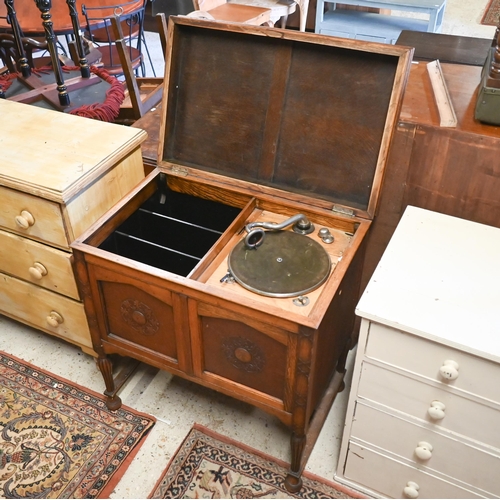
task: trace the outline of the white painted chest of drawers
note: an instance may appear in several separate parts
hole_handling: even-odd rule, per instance
[[[376,497],[407,498],[499,498],[500,491],[500,229],[412,207],[408,207],[358,305],[357,312],[362,321],[336,479]]]
[[[134,187],[144,176],[140,147],[147,134],[141,130],[97,121],[0,99],[0,313],[76,344],[86,351],[93,353],[89,330],[73,271],[70,243]]]

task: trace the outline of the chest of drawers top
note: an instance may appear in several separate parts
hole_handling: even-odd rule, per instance
[[[500,316],[497,311],[500,300],[500,229],[409,206],[395,232],[388,247],[358,304],[356,312],[361,317],[382,324],[468,352],[500,363]]]
[[[2,156],[0,167],[0,228],[49,245],[68,250],[69,244],[144,177],[140,146],[148,135],[142,130],[98,121],[23,104],[0,100],[0,149]]]
[[[96,180],[123,158],[139,147],[146,137],[146,133],[142,130],[93,120],[15,102],[0,100],[0,149],[2,156],[0,167],[0,185],[8,187],[49,200],[59,203],[66,203],[88,185]]]

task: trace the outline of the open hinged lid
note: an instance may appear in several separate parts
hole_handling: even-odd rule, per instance
[[[310,205],[333,208],[371,218],[374,213],[390,142],[398,115],[413,49],[277,29],[211,22],[173,16],[170,21],[162,122],[159,150],[159,167],[185,174],[202,171],[277,189],[273,195],[288,197],[291,192]]]

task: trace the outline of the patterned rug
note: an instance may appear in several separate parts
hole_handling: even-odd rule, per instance
[[[489,25],[496,26],[499,24],[500,12],[500,0],[490,0],[490,1],[486,9],[480,24]]]
[[[140,446],[141,441],[154,424],[154,418],[123,407],[116,411],[108,410],[101,396],[32,366],[23,361],[0,352],[0,498],[106,498],[122,476]]]
[[[327,498],[331,499],[366,498],[359,494],[335,483],[327,483],[308,473],[303,474],[303,486],[297,494],[291,494],[285,489],[284,482],[287,472],[287,467],[284,463],[218,434],[196,423],[171,460],[149,497],[154,499],[173,498],[224,498],[229,499],[274,498],[278,499],[289,498]]]

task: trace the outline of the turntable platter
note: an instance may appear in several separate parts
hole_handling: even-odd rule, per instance
[[[228,263],[229,271],[237,282],[245,288],[262,295],[274,297],[294,297],[310,292],[326,281],[331,269],[331,263],[329,255],[319,243],[307,236],[288,231],[266,231],[264,242],[257,248],[248,248],[243,239],[234,247],[228,257]]]

